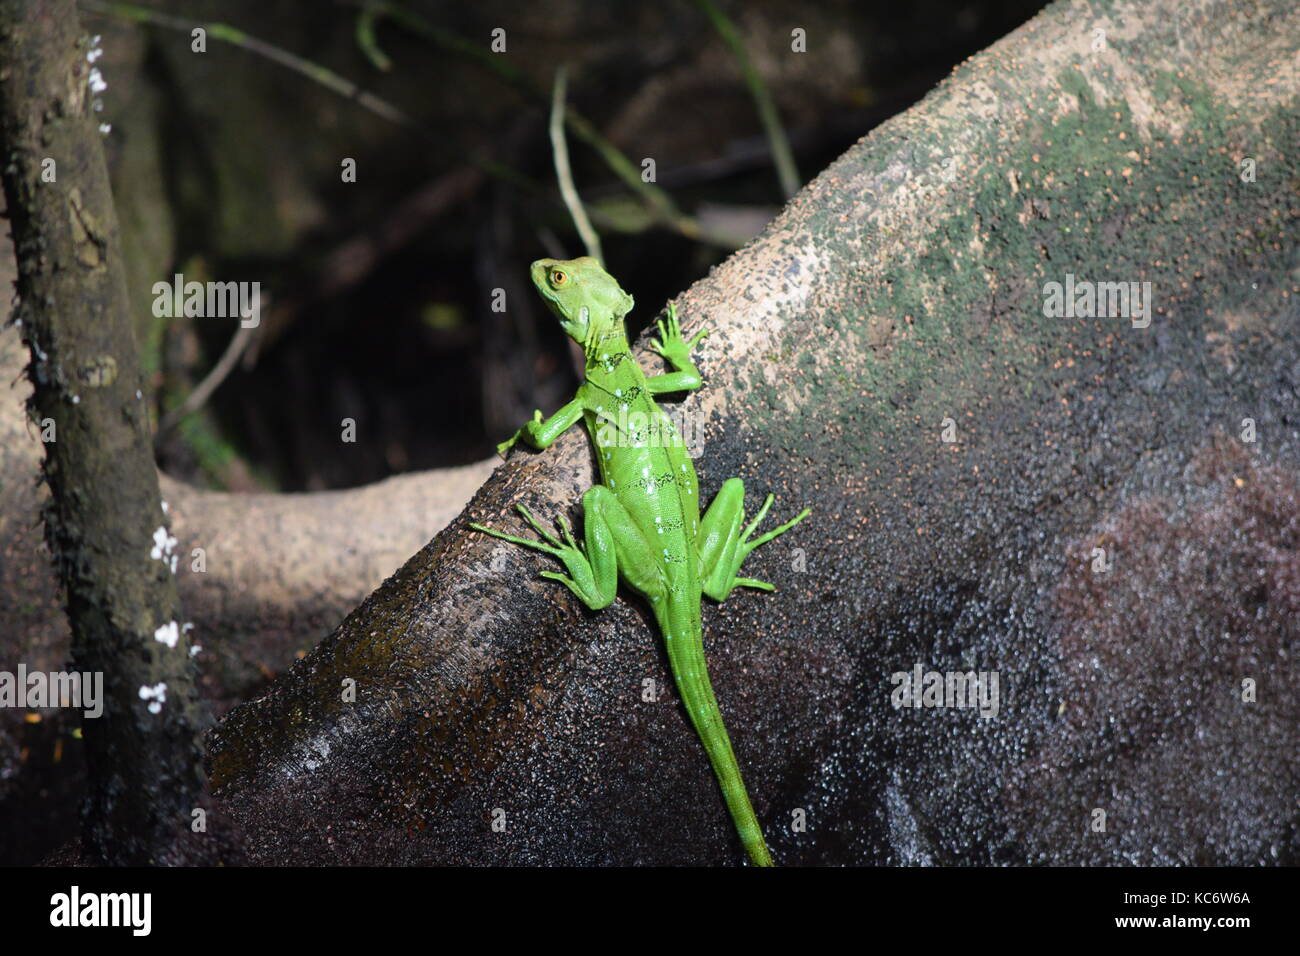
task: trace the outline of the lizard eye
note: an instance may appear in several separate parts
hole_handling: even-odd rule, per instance
[[[561,270],[553,270],[550,275],[551,281],[554,286],[562,286],[567,280],[569,276]]]

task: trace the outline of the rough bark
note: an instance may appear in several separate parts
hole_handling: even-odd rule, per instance
[[[778,518],[810,503],[812,518],[750,559],[751,574],[778,583],[776,595],[743,594],[705,612],[706,654],[737,753],[778,863],[1293,863],[1300,860],[1294,794],[1300,774],[1295,668],[1300,587],[1295,404],[1300,378],[1296,337],[1298,13],[1291,2],[1163,2],[1059,3],[966,64],[922,103],[874,131],[803,190],[765,234],[678,299],[685,325],[715,330],[699,350],[706,386],[683,404],[706,438],[699,464],[706,498],[730,475],[744,477],[753,503],[772,490]],[[700,863],[741,859],[709,766],[671,692],[644,693],[667,668],[644,608],[624,600],[595,615],[537,574],[546,559],[467,532],[467,520],[507,525],[517,501],[546,516],[570,507],[593,479],[586,438],[573,432],[544,454],[515,456],[449,526],[259,700],[235,710],[211,735],[212,775],[258,862]],[[1070,274],[1092,281],[1152,282],[1156,306],[1147,329],[1120,318],[1044,318],[1045,284]],[[997,670],[1003,691],[998,715],[891,707],[892,673]],[[1252,418],[1256,441],[1242,441],[1242,418]]]
[[[130,321],[115,217],[90,89],[89,49],[71,0],[0,3],[0,163],[18,265],[20,302],[15,313],[31,355],[28,372],[34,387],[30,409],[45,440],[44,476],[53,494],[44,513],[46,536],[63,584],[72,631],[72,668],[86,675],[103,674],[103,715],[83,722],[89,784],[83,814],[83,846],[89,858],[116,864],[168,863],[203,856],[199,838],[191,838],[191,813],[203,803],[205,790],[200,743],[202,718],[180,605],[168,560],[150,556],[159,533],[166,538]]]

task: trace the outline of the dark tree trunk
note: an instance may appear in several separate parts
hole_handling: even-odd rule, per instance
[[[28,371],[34,390],[29,410],[46,440],[44,474],[53,495],[45,511],[46,537],[63,583],[72,630],[72,665],[78,672],[103,675],[103,716],[83,722],[89,777],[82,840],[88,858],[116,864],[170,863],[203,858],[207,835],[192,830],[193,814],[205,801],[200,740],[202,713],[194,689],[194,668],[174,580],[130,321],[116,222],[91,89],[91,50],[72,0],[3,0],[0,5],[0,160],[19,273],[17,319],[31,355]]]

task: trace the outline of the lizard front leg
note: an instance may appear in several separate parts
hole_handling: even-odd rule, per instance
[[[540,410],[534,411],[534,418],[522,427],[509,439],[497,446],[498,453],[504,457],[515,443],[522,440],[540,450],[548,447],[565,431],[579,420],[583,416],[584,406],[581,394],[560,409],[548,419],[544,420]]]
[[[650,341],[650,348],[661,356],[675,371],[648,378],[647,387],[652,395],[698,389],[702,384],[702,377],[690,357],[690,349],[710,332],[706,329],[702,329],[688,341],[683,339],[675,305],[669,303],[667,320],[657,321],[658,337]]]
[[[723,602],[735,586],[746,586],[768,591],[776,590],[772,584],[755,579],[737,576],[743,562],[751,551],[795,526],[811,512],[808,508],[791,520],[751,540],[750,536],[766,515],[775,498],[769,494],[753,521],[741,531],[741,523],[744,519],[744,486],[740,478],[731,478],[726,481],[702,518],[698,541],[702,592],[715,600]]]
[[[542,571],[541,576],[562,582],[589,608],[598,610],[610,605],[615,595],[620,574],[629,585],[653,601],[662,596],[665,590],[662,574],[649,543],[624,506],[608,488],[598,485],[589,489],[583,497],[585,549],[575,541],[568,520],[562,515],[558,517],[564,541],[559,540],[542,526],[522,504],[517,507],[528,522],[545,540],[522,538],[472,523],[471,528],[504,540],[553,555],[563,563],[568,574],[551,571]]]

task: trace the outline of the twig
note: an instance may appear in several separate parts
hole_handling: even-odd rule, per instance
[[[148,24],[188,33],[200,27],[210,36],[259,55],[308,78],[392,122],[412,128],[430,137],[436,136],[399,108],[329,69],[223,23],[194,21],[128,3],[80,0],[80,5],[89,12],[134,22]]]
[[[234,368],[241,355],[253,339],[254,327],[246,326],[241,322],[222,356],[208,374],[180,405],[170,410],[160,422],[155,439],[155,443],[167,434],[189,415],[200,409]]]
[[[442,137],[385,100],[362,90],[358,85],[306,59],[262,41],[228,25],[187,20],[128,3],[80,0],[86,11],[137,23],[154,25],[187,33],[202,26],[211,36],[267,58],[321,84],[374,113],[439,143]],[[658,213],[657,218],[689,237],[700,235],[697,223],[677,211],[666,193],[642,182],[635,166],[570,108],[565,118],[575,135],[592,145],[621,177],[638,187]],[[370,22],[381,14],[452,52],[470,55],[512,83],[531,92],[538,89],[527,77],[488,54],[478,57],[482,51],[467,41],[428,25],[422,20],[386,3],[364,3],[362,13]],[[536,192],[541,190],[528,177],[495,160],[477,154],[465,158],[490,176]],[[373,22],[358,23],[358,39],[367,55],[381,70],[389,60],[373,43]]]
[[[376,19],[373,9],[369,7],[363,7],[358,13],[356,28],[356,39],[359,47],[375,67],[381,71],[386,72],[390,71],[392,66],[392,60],[379,48],[375,33]]]
[[[549,102],[549,96],[533,79],[516,68],[503,57],[494,54],[483,45],[469,41],[437,26],[420,15],[387,0],[341,0],[347,3],[360,4],[378,16],[384,17],[445,52],[466,58],[493,73],[527,97],[541,103]],[[596,151],[611,171],[650,206],[657,221],[692,239],[699,237],[699,227],[693,218],[681,212],[669,194],[655,184],[643,180],[639,167],[606,138],[578,111],[569,105],[565,112],[565,122],[572,134]]]
[[[561,194],[589,256],[604,263],[600,240],[587,215],[573,181],[564,129],[566,81],[566,67],[561,66],[556,73],[553,89],[549,130],[555,168]]]
[[[773,159],[785,198],[790,199],[800,188],[800,179],[788,138],[782,125],[774,103],[761,76],[751,62],[743,41],[734,25],[712,0],[695,0],[697,5],[711,22],[725,44],[731,49],[756,106],[760,120],[770,144]]]

